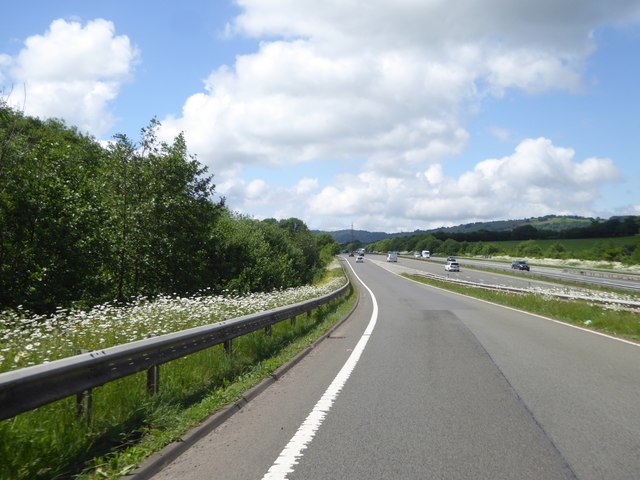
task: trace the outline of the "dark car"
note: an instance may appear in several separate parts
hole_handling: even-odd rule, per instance
[[[530,270],[530,268],[526,261],[522,260],[514,260],[513,262],[512,260],[511,269],[531,271]]]
[[[456,260],[457,259],[453,256],[448,256],[446,260],[448,262],[455,262]]]

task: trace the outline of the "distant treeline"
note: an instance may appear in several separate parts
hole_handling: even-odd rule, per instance
[[[580,227],[561,230],[539,229],[531,225],[522,225],[511,230],[501,231],[480,230],[467,232],[434,232],[433,236],[443,241],[450,238],[460,242],[482,242],[516,240],[557,239],[602,238],[633,236],[640,231],[640,216],[627,216],[625,217],[613,217],[607,221],[597,220],[592,220],[590,224]]]
[[[450,255],[480,255],[487,256],[499,254],[518,256],[561,258],[576,258],[615,261],[627,263],[640,263],[640,216],[628,216],[626,217],[614,217],[605,221],[594,221],[588,226],[557,231],[538,229],[530,225],[525,225],[509,231],[491,231],[481,230],[469,232],[437,232],[390,238],[367,244],[366,249],[370,251],[403,251],[407,252],[427,250],[435,254]],[[582,239],[589,242],[590,247],[575,253],[566,247],[570,240]],[[349,250],[359,248],[361,244],[355,243],[344,246]],[[617,238],[630,239],[623,242],[612,242]]]
[[[182,133],[171,143],[162,142],[155,136],[160,123],[153,119],[142,131],[139,143],[117,134],[107,147],[56,120],[42,120],[25,116],[0,101],[0,310],[20,307],[35,312],[48,313],[57,308],[82,307],[113,300],[124,301],[140,295],[191,294],[202,290],[252,292],[297,286],[310,282],[338,248],[330,235],[312,235],[306,225],[298,219],[258,221],[235,214],[228,209],[223,199],[214,201],[215,187],[205,168],[189,153]]]

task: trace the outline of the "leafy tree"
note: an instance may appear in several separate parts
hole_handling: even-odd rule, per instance
[[[444,255],[456,255],[459,253],[460,249],[460,244],[456,240],[449,238],[442,243],[441,249]]]
[[[299,218],[258,221],[230,213],[222,200],[214,203],[215,186],[205,168],[188,151],[182,133],[170,142],[159,141],[157,134],[160,124],[154,119],[142,131],[138,143],[119,133],[107,147],[56,120],[41,120],[23,116],[0,101],[0,309],[22,306],[35,312],[50,313],[58,307],[87,306],[113,299],[125,301],[135,296],[168,293],[188,294],[206,288],[247,292],[296,286],[309,282],[338,249],[330,236],[314,236]]]
[[[368,250],[383,252],[387,252],[393,250],[391,242],[391,239],[383,239],[383,240],[376,242],[375,242],[367,247]]]
[[[269,290],[300,285],[310,281],[320,263],[313,263],[314,259],[319,258],[312,236],[304,223],[297,219],[292,219],[277,221],[273,219],[259,221],[224,210],[215,226],[213,241],[215,250],[210,258],[216,262],[215,269],[218,276],[217,289],[227,288],[237,292],[248,292]],[[306,245],[306,239],[311,240],[311,245]],[[313,250],[304,250],[308,247]]]
[[[278,277],[278,273],[271,271],[269,275],[265,275],[269,270],[268,266],[272,261],[274,255],[268,243],[264,237],[263,230],[258,222],[245,217],[238,216],[226,211],[217,222],[214,234],[215,254],[210,260],[215,261],[218,278],[217,289],[228,289],[236,292],[243,293],[261,290],[266,285],[275,284],[274,277]],[[286,270],[289,263],[285,262],[279,267]]]
[[[1,301],[3,305],[25,304],[35,311],[47,311],[61,303],[67,305],[80,298],[94,298],[101,287],[95,277],[87,272],[93,272],[104,250],[104,240],[94,232],[104,218],[98,201],[99,187],[95,180],[97,171],[103,159],[102,150],[94,140],[81,135],[58,120],[42,121],[20,115],[4,107],[0,119],[4,123],[0,126],[2,167],[0,173],[0,277]]]
[[[591,251],[591,257],[599,260],[612,261],[622,261],[623,257],[622,248],[611,241],[606,241],[597,241],[594,245]]]
[[[185,140],[181,133],[172,144],[160,142],[155,134],[160,124],[153,119],[148,128],[143,129],[140,145],[136,145],[124,135],[117,135],[109,148],[109,165],[104,174],[109,195],[105,198],[110,214],[109,232],[112,248],[112,264],[115,280],[115,294],[118,299],[125,300],[136,295],[154,295],[165,292],[184,293],[206,287],[213,278],[206,267],[210,249],[211,228],[223,203],[215,204],[210,200],[215,191],[211,176],[205,176],[207,170],[188,154]]]
[[[436,253],[440,248],[443,242],[432,235],[427,235],[425,236],[421,236],[420,240],[416,243],[415,248],[416,251],[420,251],[427,250],[432,253]]]
[[[206,286],[209,277],[203,267],[206,262],[211,228],[224,202],[215,205],[211,200],[216,190],[211,176],[206,176],[206,168],[199,164],[196,159],[188,154],[186,143],[183,134],[178,135],[171,144],[158,141],[154,133],[160,124],[152,122],[150,128],[144,131],[142,155],[148,154],[143,163],[147,176],[145,201],[148,205],[143,222],[145,232],[149,238],[140,254],[145,260],[145,285],[152,291],[169,291],[181,293]]]
[[[638,217],[628,216],[622,219],[619,223],[615,230],[615,234],[618,236],[632,236],[636,234],[640,231],[640,220]]]
[[[319,253],[319,257],[322,265],[326,265],[332,260],[335,255],[339,253],[340,247],[330,234],[324,233],[313,235],[313,239],[315,244],[315,250]]]
[[[494,244],[492,243],[487,243],[482,247],[481,251],[481,255],[483,255],[489,257],[497,254],[500,252],[500,248]]]
[[[299,219],[291,218],[278,221],[278,227],[287,232],[289,242],[292,247],[298,250],[301,254],[291,252],[291,258],[294,263],[294,268],[300,273],[299,284],[307,283],[311,281],[316,271],[321,265],[319,254],[315,247],[315,243],[313,237],[305,223]]]
[[[640,235],[636,234],[633,238],[633,242],[629,244],[628,252],[629,258],[629,262],[633,264],[640,264]]]
[[[105,166],[103,174],[105,195],[103,199],[109,216],[105,231],[108,237],[110,246],[110,256],[106,267],[112,290],[117,299],[123,300],[136,294],[136,287],[133,274],[137,251],[136,245],[141,242],[142,232],[134,230],[136,216],[135,211],[139,206],[138,201],[142,195],[135,190],[137,185],[139,191],[139,169],[136,163],[136,146],[127,136],[118,134],[108,148],[109,161]]]
[[[556,242],[548,247],[545,252],[545,256],[552,258],[558,258],[560,259],[568,257],[568,253],[565,246],[561,242]]]
[[[539,238],[539,233],[537,229],[531,225],[524,225],[513,229],[511,233],[511,238],[515,240],[530,240]]]
[[[365,244],[359,240],[354,240],[356,241],[346,243],[342,245],[342,249],[349,252],[358,250],[358,249],[366,247],[365,246]],[[367,249],[373,250],[373,248],[369,248],[372,246],[368,244]]]
[[[469,250],[472,255],[480,255],[485,257],[489,257],[496,254],[500,252],[500,250],[495,244],[491,243],[476,242],[470,245]]]
[[[542,257],[542,250],[540,246],[533,240],[529,240],[522,243],[518,244],[516,251],[518,256],[527,257]]]

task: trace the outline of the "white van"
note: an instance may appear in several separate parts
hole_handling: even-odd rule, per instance
[[[397,252],[395,252],[389,251],[387,257],[387,262],[397,262],[398,256]]]
[[[429,259],[430,257],[430,251],[426,250],[423,250],[421,256],[422,254],[422,258]]]

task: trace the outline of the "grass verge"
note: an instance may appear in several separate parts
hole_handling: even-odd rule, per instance
[[[354,289],[349,294],[334,302],[315,310],[311,316],[301,315],[295,322],[285,321],[273,326],[270,335],[257,331],[234,340],[233,354],[228,356],[220,345],[161,366],[161,389],[158,395],[151,397],[146,396],[146,375],[138,374],[107,384],[94,390],[91,417],[88,421],[76,417],[75,398],[68,398],[0,422],[0,479],[116,479],[130,472],[145,459],[179,438],[205,418],[226,406],[238,401],[247,390],[269,376],[328,331],[352,309],[357,297]]]
[[[604,333],[633,341],[640,341],[640,316],[637,311],[631,311],[600,304],[596,304],[583,300],[564,300],[542,294],[532,293],[511,293],[435,280],[418,275],[403,274],[404,277],[429,285],[463,294],[472,297],[515,308]]]

